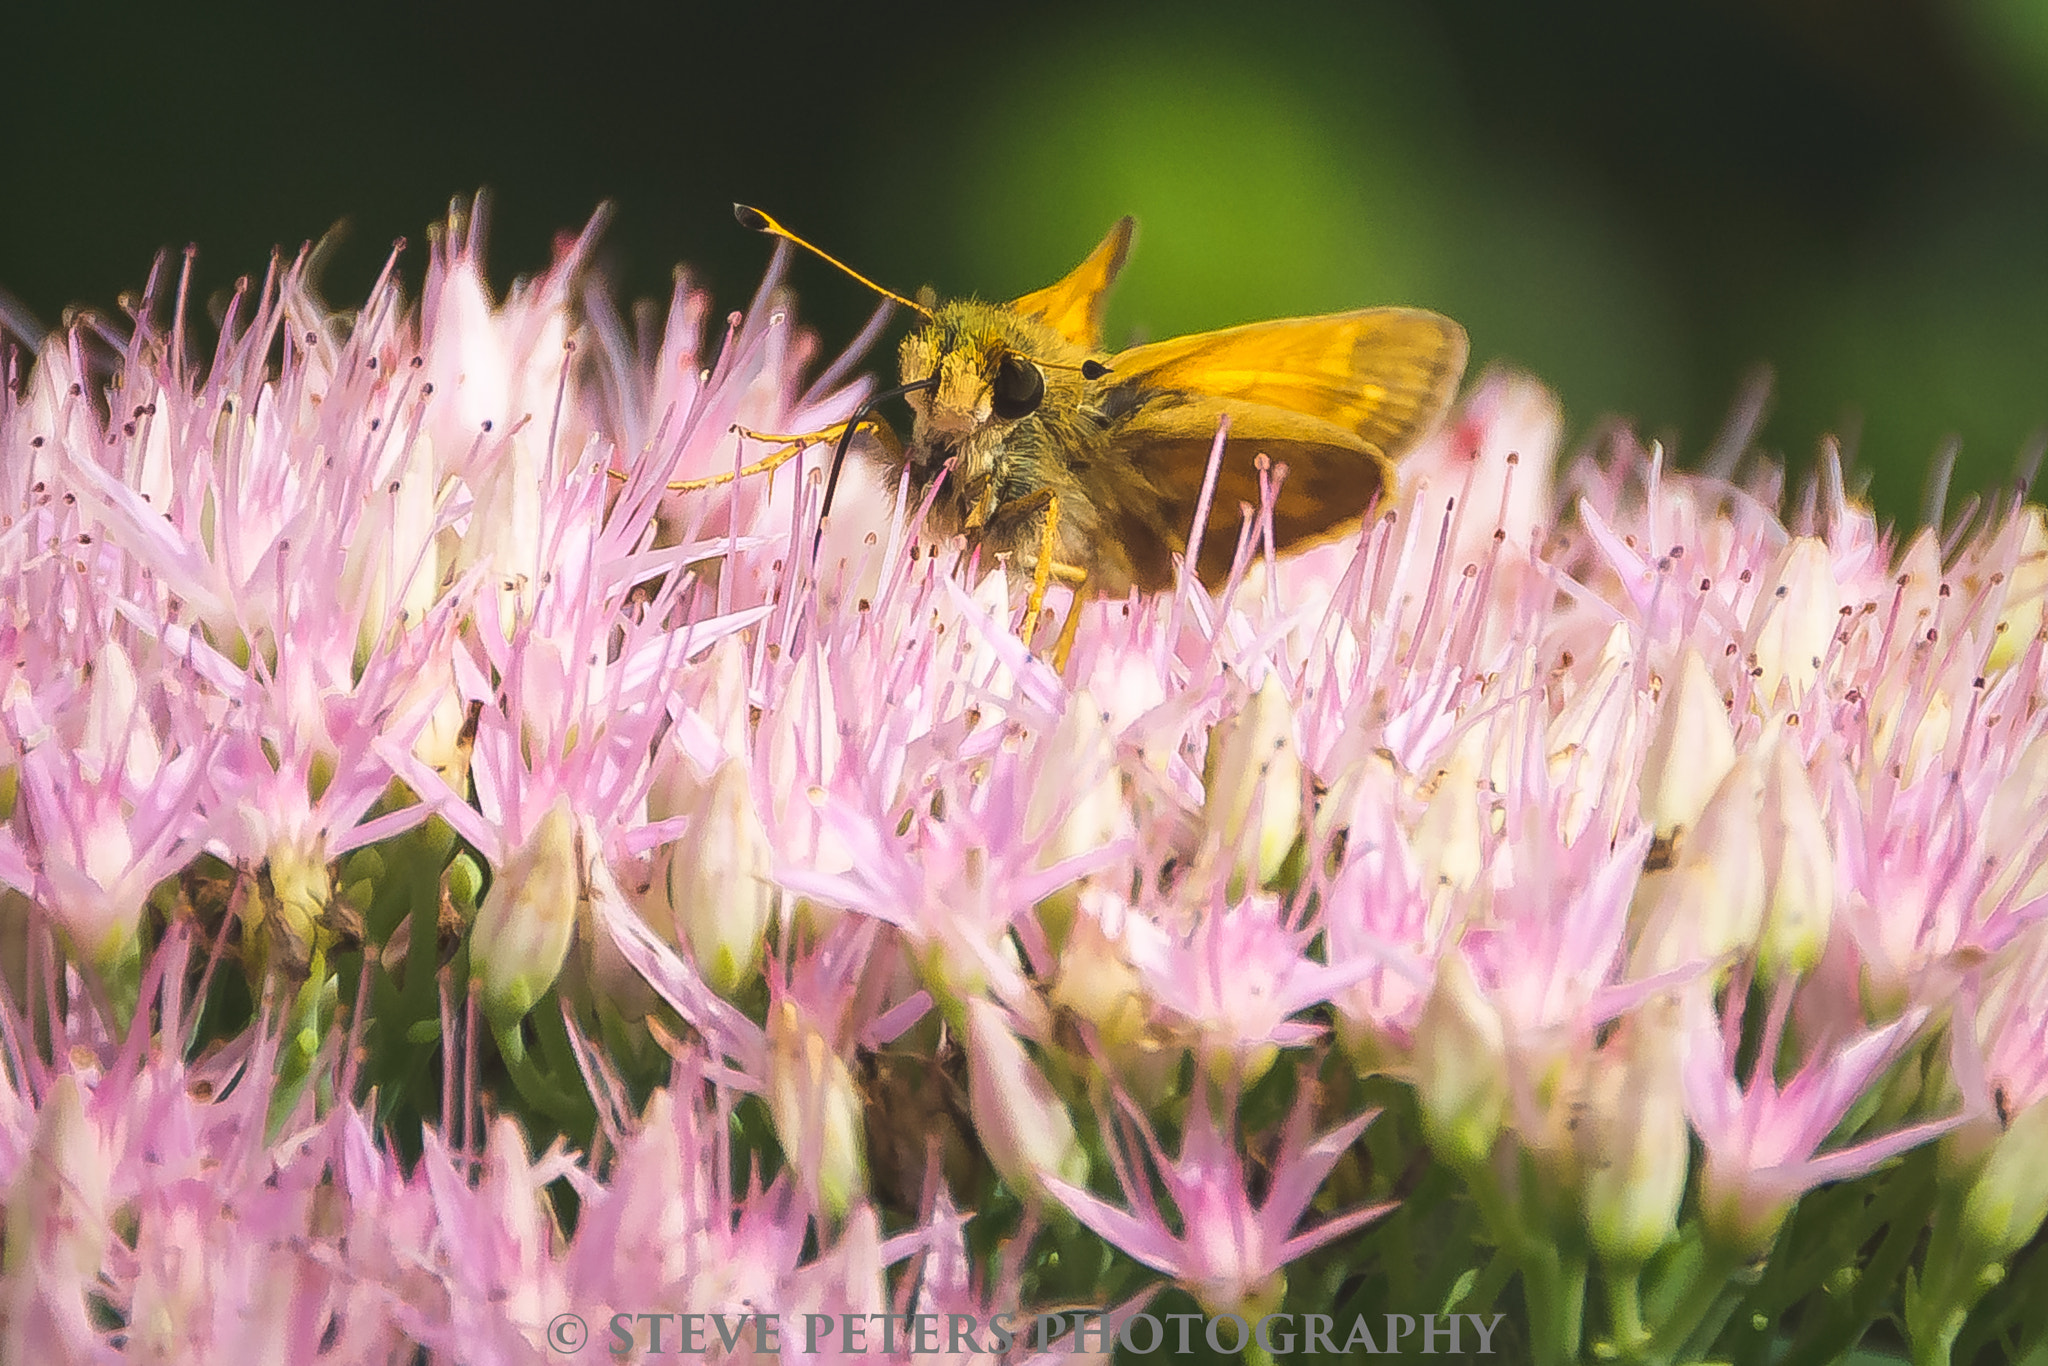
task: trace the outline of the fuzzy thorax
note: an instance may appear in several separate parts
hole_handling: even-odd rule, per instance
[[[1100,516],[1078,476],[1107,454],[1107,424],[1079,367],[1089,355],[1051,328],[1010,308],[969,300],[940,304],[928,325],[904,340],[899,357],[905,382],[937,377],[936,388],[908,395],[916,420],[902,458],[909,464],[912,504],[923,501],[933,482],[944,478],[927,523],[927,531],[942,538],[963,534],[1022,569],[1035,568],[1050,491],[1059,498],[1058,558],[1121,592],[1130,576],[1104,535]],[[1030,363],[1043,380],[1044,396],[1030,412],[1012,419],[1001,417],[997,381],[1005,359]]]

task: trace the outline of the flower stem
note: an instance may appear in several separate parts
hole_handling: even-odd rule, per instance
[[[1482,1162],[1468,1165],[1463,1172],[1470,1192],[1504,1256],[1517,1265],[1522,1274],[1535,1362],[1540,1366],[1567,1366],[1578,1361],[1582,1334],[1588,1260],[1584,1253],[1538,1236],[1516,1208],[1494,1169]]]
[[[1954,1344],[1975,1304],[1996,1281],[1992,1262],[1972,1253],[1959,1233],[1963,1201],[1956,1191],[1945,1193],[1936,1212],[1919,1282],[1908,1290],[1905,1320],[1914,1366],[1946,1366],[1951,1360]]]
[[[1613,1342],[1623,1359],[1631,1357],[1647,1344],[1651,1334],[1643,1321],[1640,1288],[1641,1282],[1641,1266],[1613,1266],[1605,1268],[1604,1281]]]
[[[1539,1366],[1567,1366],[1578,1361],[1582,1335],[1588,1266],[1586,1257],[1558,1246],[1533,1250],[1523,1265],[1530,1316],[1530,1327],[1534,1357]]]
[[[1740,1257],[1707,1243],[1695,1263],[1681,1299],[1651,1333],[1640,1359],[1659,1365],[1681,1359],[1681,1351],[1695,1342],[1704,1326],[1724,1319],[1733,1306],[1731,1285],[1742,1265]],[[1724,1296],[1730,1300],[1726,1308],[1720,1307]]]
[[[565,1128],[573,1128],[582,1117],[582,1108],[576,1099],[557,1086],[552,1078],[544,1074],[525,1045],[521,1022],[514,1021],[505,1026],[494,1028],[493,1032],[508,1072],[522,1099],[537,1110]]]

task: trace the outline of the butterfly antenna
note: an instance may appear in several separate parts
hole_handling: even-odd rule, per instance
[[[746,205],[734,203],[734,215],[740,225],[748,229],[781,238],[810,252],[882,296],[929,319],[932,315],[930,309],[885,288],[789,230],[768,214]]]

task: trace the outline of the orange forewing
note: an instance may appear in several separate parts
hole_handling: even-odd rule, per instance
[[[1436,313],[1406,308],[1374,308],[1338,314],[1256,323],[1139,346],[1115,356],[1110,363],[1114,383],[1267,405],[1313,416],[1351,431],[1384,452],[1396,453],[1428,429],[1448,406],[1464,369],[1469,345],[1463,327]]]
[[[1092,253],[1069,275],[1052,285],[1016,299],[1010,306],[1019,313],[1041,320],[1074,344],[1090,351],[1099,348],[1107,292],[1125,263],[1136,223],[1131,216],[1121,218]]]

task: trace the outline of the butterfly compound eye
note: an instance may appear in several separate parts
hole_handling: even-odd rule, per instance
[[[991,404],[994,415],[1004,420],[1016,420],[1036,411],[1046,394],[1043,373],[1029,361],[1014,355],[1006,355],[1000,362],[991,387]]]

